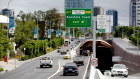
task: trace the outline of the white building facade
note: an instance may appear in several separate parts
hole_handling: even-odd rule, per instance
[[[140,26],[140,0],[131,0],[130,3],[129,17],[129,25],[132,26]]]

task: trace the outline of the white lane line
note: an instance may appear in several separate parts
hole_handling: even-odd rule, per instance
[[[56,73],[55,73],[48,78],[46,79],[50,79],[51,78],[61,71],[61,65],[60,64],[61,58],[58,62],[59,67]]]
[[[90,57],[89,57],[87,66],[84,74],[83,79],[85,79],[88,68],[90,60]]]

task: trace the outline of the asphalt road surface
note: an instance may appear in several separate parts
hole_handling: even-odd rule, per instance
[[[40,58],[34,59],[28,62],[27,62],[18,68],[9,72],[8,72],[4,74],[0,74],[0,79],[46,79],[53,74],[57,72],[55,71],[57,71],[59,67],[58,65],[58,61],[62,59],[63,57],[64,56],[60,55],[60,53],[53,52],[49,54],[46,54],[53,57],[53,68],[40,68]]]
[[[88,66],[89,57],[85,57],[85,65],[83,66],[78,67],[79,71],[79,75],[78,76],[72,75],[63,76],[63,69],[57,74],[53,77],[50,79],[83,79],[83,76],[84,78],[86,74],[85,73],[86,70]]]
[[[85,72],[88,62],[89,57],[85,57],[85,65],[80,67],[79,68],[79,76],[62,76],[63,65],[65,65],[65,63],[70,62],[72,62],[72,58],[71,60],[63,60],[63,55],[60,55],[60,53],[58,53],[55,51],[53,52],[46,55],[48,55],[52,57],[53,57],[53,67],[51,68],[40,68],[40,58],[36,58],[23,64],[23,65],[14,70],[11,71],[4,74],[0,74],[0,79],[82,79],[83,75],[84,77]]]

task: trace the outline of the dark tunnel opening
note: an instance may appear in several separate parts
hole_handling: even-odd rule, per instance
[[[98,58],[98,66],[97,67],[103,74],[105,70],[110,70],[113,64],[112,60],[113,50],[111,49],[113,49],[111,45],[108,43],[102,40],[103,41],[96,41],[96,58]],[[80,55],[83,55],[83,51],[85,50],[89,50],[92,54],[92,41],[87,41],[86,43],[85,41],[85,45],[84,43],[80,48]]]
[[[112,49],[110,48],[101,47],[97,47],[96,50],[97,54],[96,52],[96,58],[98,58],[98,66],[97,67],[102,73],[106,70],[110,70],[113,64],[112,61]]]

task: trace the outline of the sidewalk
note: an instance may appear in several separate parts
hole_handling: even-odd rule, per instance
[[[7,61],[9,62],[8,63],[3,61],[0,61],[0,65],[3,69],[4,67],[4,71],[0,72],[0,74],[10,71],[20,66],[26,62],[30,60],[24,61],[18,61],[18,59],[11,59]]]

